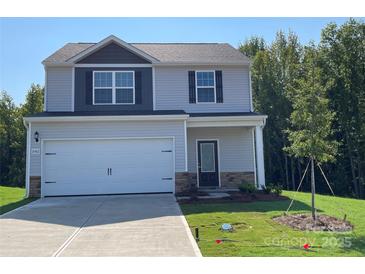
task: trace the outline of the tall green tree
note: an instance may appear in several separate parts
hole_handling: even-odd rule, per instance
[[[13,177],[12,166],[15,166],[15,164],[17,157],[18,142],[21,131],[17,125],[19,124],[19,110],[15,104],[12,97],[3,90],[0,94],[0,179],[2,183],[9,184],[14,184],[17,179]]]
[[[288,88],[298,76],[299,72],[298,68],[301,56],[301,46],[296,35],[290,31],[287,36],[279,30],[274,41],[271,45],[267,45],[262,38],[254,37],[248,40],[240,46],[240,50],[251,58],[252,63],[251,70],[253,101],[255,110],[268,115],[269,117],[264,133],[265,160],[266,172],[268,181],[275,183],[285,182],[287,188],[295,188],[294,168],[290,169],[294,165],[295,158],[290,158],[282,149],[287,143],[287,138],[283,130],[289,126],[288,122],[291,109],[291,104],[288,98]],[[289,178],[291,174],[291,183]]]
[[[290,96],[293,108],[290,118],[291,128],[287,129],[288,137],[290,144],[283,149],[296,157],[307,158],[311,159],[311,166],[312,212],[313,219],[315,219],[315,206],[314,202],[315,186],[314,166],[315,162],[321,163],[334,162],[338,143],[332,139],[333,134],[332,125],[335,113],[329,109],[329,101],[327,97],[327,93],[331,84],[323,81],[323,73],[318,64],[318,51],[313,44],[305,49],[304,58],[301,70],[303,76],[295,81],[295,85],[289,89]]]
[[[36,113],[41,112],[43,111],[44,95],[44,88],[38,84],[32,84],[30,88],[27,93],[25,102],[21,107],[22,115],[24,116]]]
[[[327,25],[322,32],[320,47],[323,58],[322,65],[324,72],[323,77],[328,81],[332,81],[333,84],[330,90],[330,106],[336,113],[336,119],[335,126],[337,133],[337,139],[341,144],[339,151],[337,164],[330,167],[335,181],[339,187],[347,186],[349,191],[353,193],[357,197],[364,197],[365,171],[365,78],[365,26],[364,22],[360,20],[351,19],[341,26],[334,24]],[[340,176],[341,180],[336,179]],[[351,184],[344,183],[351,182]]]
[[[4,91],[0,95],[0,165],[0,183],[2,184],[16,186],[24,186],[25,173],[26,131],[23,122],[23,117],[29,114],[43,111],[43,88],[39,85],[32,84],[27,93],[25,103],[19,106],[16,106],[11,96]]]

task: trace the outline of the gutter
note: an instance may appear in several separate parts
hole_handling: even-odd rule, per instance
[[[158,121],[185,120],[190,116],[185,114],[180,115],[132,115],[116,116],[118,115],[112,116],[64,116],[54,117],[56,116],[50,117],[24,117],[24,121],[29,122],[85,122],[90,121],[88,122],[109,121]]]

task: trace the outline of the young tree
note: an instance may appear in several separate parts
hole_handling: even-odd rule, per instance
[[[315,205],[315,185],[314,166],[315,162],[324,163],[334,161],[337,150],[338,143],[331,139],[332,133],[332,123],[335,114],[328,108],[329,101],[327,97],[327,92],[331,83],[322,83],[322,72],[318,64],[318,50],[313,44],[305,49],[304,58],[302,65],[302,77],[295,81],[295,85],[290,88],[290,96],[293,106],[293,110],[290,117],[291,128],[286,130],[290,144],[283,149],[296,157],[303,157],[311,159],[311,178],[312,200],[312,217],[316,220]]]

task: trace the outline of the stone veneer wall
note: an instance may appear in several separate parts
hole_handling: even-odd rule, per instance
[[[41,193],[41,177],[39,176],[30,176],[29,184],[29,197],[40,197]]]
[[[237,188],[240,184],[245,183],[255,183],[254,172],[220,172],[221,188]],[[197,185],[197,173],[181,172],[176,172],[175,177],[176,193],[187,192],[196,189]]]
[[[191,173],[187,172],[176,172],[175,175],[175,191],[176,193],[187,192],[196,189],[196,174]],[[195,174],[195,178],[194,176]]]
[[[220,175],[221,183],[221,187],[230,188],[237,188],[240,184],[245,183],[255,183],[255,181],[254,172],[221,172]]]

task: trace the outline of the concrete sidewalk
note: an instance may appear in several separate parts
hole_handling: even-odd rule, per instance
[[[187,224],[173,195],[164,194],[156,195],[141,195],[49,198],[41,199],[0,217],[0,256],[202,256],[188,228]]]

